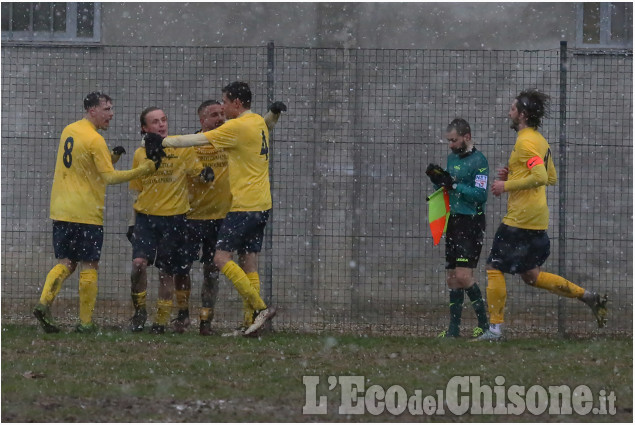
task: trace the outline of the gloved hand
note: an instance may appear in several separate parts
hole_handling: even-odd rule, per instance
[[[132,245],[133,241],[134,233],[134,226],[129,226],[128,229],[127,233],[126,231],[126,236],[129,241]]]
[[[276,101],[269,106],[269,110],[273,113],[275,114],[279,114],[282,112],[287,110],[287,106],[281,101]]]
[[[154,161],[157,169],[158,170],[160,166],[162,158],[166,156],[166,154],[162,145],[163,137],[158,134],[154,133],[146,133],[144,136],[144,140],[146,152],[146,157]]]
[[[124,147],[122,146],[117,146],[112,149],[112,153],[115,155],[121,155],[126,153],[126,151]]]
[[[429,177],[433,184],[442,186],[449,190],[453,190],[452,186],[455,182],[453,178],[447,171],[443,169],[439,166],[435,164],[429,164],[426,170],[426,173]]]
[[[212,167],[207,166],[201,171],[200,175],[202,179],[206,182],[211,182],[213,181],[215,177],[214,172]]]

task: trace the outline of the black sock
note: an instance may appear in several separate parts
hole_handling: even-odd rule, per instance
[[[478,326],[484,330],[486,330],[489,328],[489,324],[486,312],[485,304],[482,295],[481,290],[476,282],[473,286],[465,290],[475,311],[477,318],[478,322]]]
[[[454,335],[458,336],[460,323],[461,323],[461,318],[464,296],[464,289],[449,289],[450,307],[450,321],[449,332]]]

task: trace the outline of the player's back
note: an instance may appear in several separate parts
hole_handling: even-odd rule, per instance
[[[54,220],[66,221],[80,223],[102,225],[106,182],[101,177],[100,172],[106,172],[114,170],[108,148],[104,139],[96,130],[95,126],[85,118],[66,126],[62,132],[58,149],[52,190],[51,194],[50,217]]]
[[[231,194],[233,198],[231,211],[263,211],[272,208],[269,178],[269,134],[265,121],[261,116],[250,111],[246,111],[238,117],[230,120],[218,128],[205,133],[208,138],[217,148],[224,148],[227,152]]]

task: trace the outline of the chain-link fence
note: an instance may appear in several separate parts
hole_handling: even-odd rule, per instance
[[[263,114],[271,100],[282,100],[289,106],[272,135],[271,179],[275,205],[260,263],[263,292],[281,311],[274,324],[279,329],[432,335],[446,326],[448,319],[443,245],[433,246],[427,220],[426,196],[433,190],[424,172],[429,162],[444,164],[449,150],[443,138],[445,127],[456,116],[470,121],[476,146],[487,156],[492,172],[506,164],[516,136],[506,122],[509,103],[522,89],[536,87],[552,96],[552,111],[541,130],[552,146],[561,181],[547,190],[551,213],[552,255],[544,267],[590,289],[607,292],[611,300],[608,333],[632,332],[632,52],[585,55],[583,51],[490,51],[279,48],[271,46],[252,48],[99,47],[46,47],[2,46],[2,321],[33,321],[30,311],[38,299],[45,276],[55,262],[52,249],[49,198],[59,137],[64,126],[82,117],[82,96],[98,88],[114,99],[115,116],[105,137],[110,146],[123,145],[128,151],[116,168],[129,168],[139,137],[138,114],[147,106],[157,105],[167,113],[171,135],[198,131],[197,107],[204,99],[220,97],[221,87],[234,80],[249,81],[255,96],[252,110]],[[126,184],[107,188],[104,246],[99,276],[99,294],[95,315],[96,323],[123,325],[132,313],[130,294],[131,248],[125,236],[130,205]],[[508,277],[507,328],[526,333],[592,332],[596,326],[589,310],[581,303],[526,286],[516,277]],[[217,326],[230,327],[240,322],[242,304],[232,285],[223,278],[216,310]],[[505,212],[506,198],[490,197],[487,204],[487,232],[477,276],[484,293],[486,282],[484,263],[495,231]],[[77,320],[77,275],[68,278],[52,310],[63,321]],[[197,263],[193,271],[192,312],[195,316],[200,303],[201,270]],[[149,299],[151,307],[157,291],[157,272],[149,274]],[[467,304],[463,324],[466,330],[477,324]]]

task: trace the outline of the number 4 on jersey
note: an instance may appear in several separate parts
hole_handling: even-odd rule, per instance
[[[262,143],[261,148],[260,155],[266,155],[266,160],[270,159],[268,157],[269,150],[265,133],[262,130]]]

